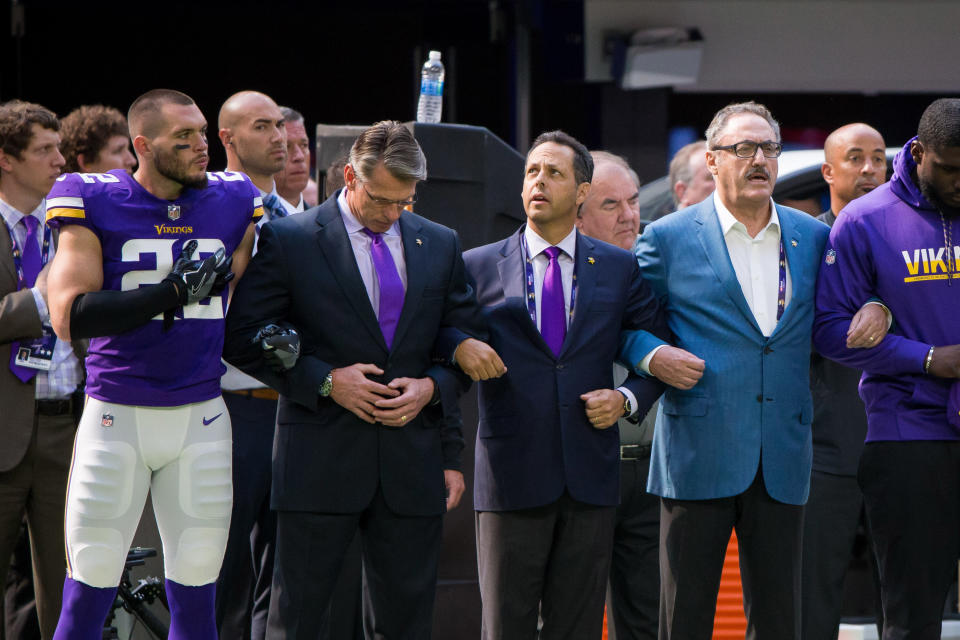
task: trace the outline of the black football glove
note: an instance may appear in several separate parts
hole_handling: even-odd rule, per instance
[[[231,270],[232,266],[232,254],[216,266],[215,271],[216,277],[213,285],[210,291],[210,296],[216,296],[221,294],[226,288],[235,275]]]
[[[178,291],[180,304],[185,305],[196,303],[208,297],[218,276],[218,270],[227,260],[223,249],[218,249],[215,254],[203,260],[192,260],[198,244],[196,240],[189,240],[184,246],[170,273],[163,279],[174,283]]]
[[[274,324],[269,324],[258,331],[253,341],[260,344],[263,351],[263,355],[269,366],[277,373],[281,373],[293,367],[297,362],[300,352],[300,337],[292,327],[284,328]]]

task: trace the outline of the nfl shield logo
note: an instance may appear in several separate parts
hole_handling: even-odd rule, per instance
[[[114,419],[113,415],[109,413],[102,414],[101,425],[104,427],[112,427]]]
[[[825,259],[826,265],[834,265],[836,258],[836,254],[835,250],[831,249],[827,251]]]
[[[169,220],[174,221],[178,220],[181,216],[181,210],[179,205],[168,205],[168,211],[167,215]]]

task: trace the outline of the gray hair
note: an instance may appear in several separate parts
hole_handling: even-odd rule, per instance
[[[761,117],[766,120],[773,130],[777,142],[780,142],[780,129],[779,124],[773,117],[770,111],[764,105],[751,101],[746,102],[729,104],[716,113],[706,131],[705,137],[709,148],[713,149],[717,146],[724,128],[731,117],[742,114],[753,114]]]
[[[693,178],[693,173],[690,160],[695,153],[701,153],[705,152],[707,148],[707,144],[705,140],[699,140],[681,147],[676,153],[672,159],[669,166],[669,184],[676,205],[680,205],[674,189],[678,181],[688,185]]]
[[[304,122],[304,118],[302,114],[292,108],[284,106],[279,107],[284,120],[284,122],[289,122],[293,123]]]
[[[421,181],[427,178],[426,158],[411,131],[404,125],[396,121],[381,121],[362,132],[354,142],[350,150],[348,160],[357,176],[362,182],[368,180],[376,166],[382,163],[391,175],[398,180],[412,180]]]
[[[608,163],[613,164],[622,168],[626,171],[638,189],[641,184],[638,174],[632,168],[624,157],[607,151],[599,150],[590,150],[590,154],[594,162],[594,167],[604,163]]]

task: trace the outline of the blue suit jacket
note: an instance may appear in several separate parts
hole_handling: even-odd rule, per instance
[[[648,488],[651,493],[675,499],[709,499],[736,495],[749,488],[761,463],[766,488],[772,499],[791,504],[803,504],[807,499],[812,456],[811,439],[812,403],[808,384],[814,292],[820,259],[830,228],[805,213],[776,205],[792,284],[792,297],[772,336],[764,338],[744,297],[731,263],[712,198],[661,219],[646,227],[636,252],[641,272],[665,307],[676,345],[706,360],[704,377],[689,391],[667,388],[661,404],[655,432]],[[656,342],[641,334],[625,336],[625,360],[636,363]]]
[[[528,313],[525,297],[524,255],[519,241],[522,230],[505,240],[468,251],[463,255],[467,270],[474,282],[490,335],[490,341],[509,369],[503,377],[479,383],[479,421],[475,466],[475,509],[501,511],[535,507],[555,502],[567,490],[574,499],[589,504],[611,506],[619,504],[619,435],[616,426],[601,431],[589,424],[580,395],[594,389],[613,388],[612,369],[622,329],[645,329],[667,338],[666,322],[631,253],[577,233],[576,264],[578,286],[573,319],[558,357],[551,352]],[[636,396],[641,416],[646,412],[663,388],[658,382],[632,375],[625,384]]]

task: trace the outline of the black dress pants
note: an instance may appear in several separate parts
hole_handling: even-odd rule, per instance
[[[709,640],[712,636],[716,604],[725,552],[733,529],[737,532],[748,640],[800,640],[800,606],[801,548],[803,506],[781,503],[769,497],[763,481],[761,469],[758,474],[749,488],[737,496],[706,500],[678,500],[663,498],[661,516],[661,575],[660,640]]]

